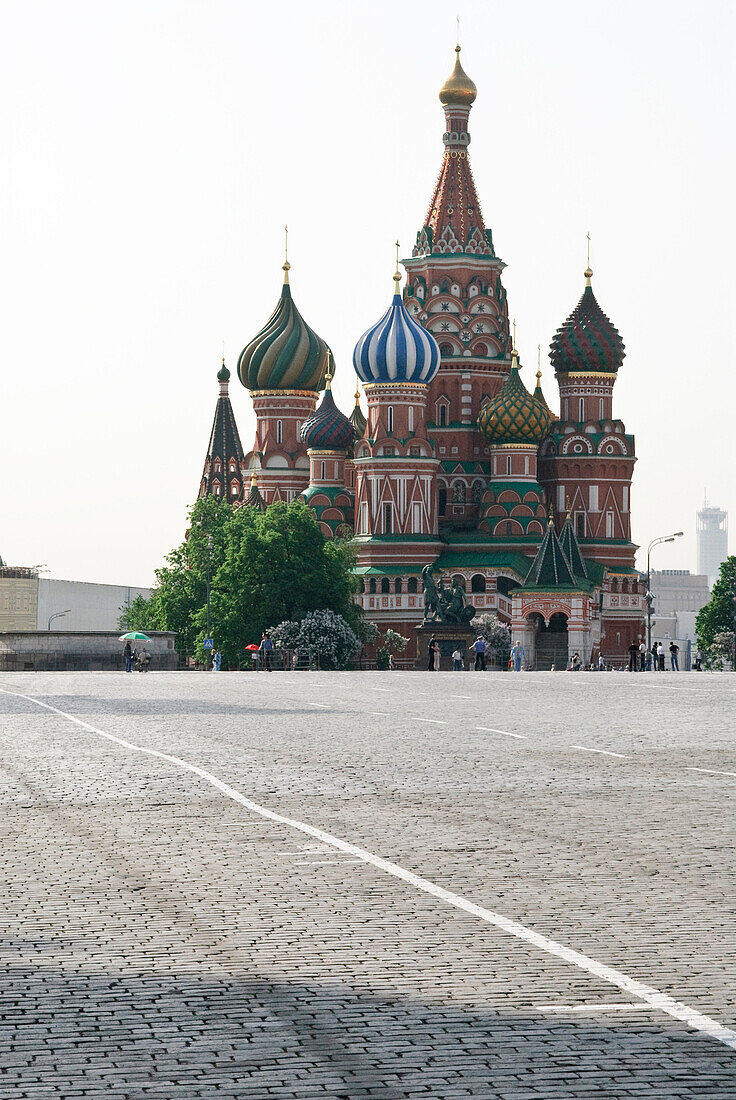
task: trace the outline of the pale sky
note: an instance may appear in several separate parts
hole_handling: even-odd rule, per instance
[[[347,413],[353,405],[353,344],[389,303],[395,238],[407,257],[424,218],[442,158],[443,115],[436,93],[453,66],[456,7],[438,0],[254,4],[241,0],[6,2],[0,3],[0,356],[2,379],[0,555],[11,565],[47,564],[51,577],[144,585],[185,531],[187,508],[196,498],[216,400],[222,341],[233,376],[231,395],[244,447],[251,448],[255,423],[248,394],[234,376],[238,353],[270,315],[280,291],[284,222],[289,224],[292,294],[307,322],[329,342],[336,356],[335,397]],[[635,435],[638,457],[632,492],[633,537],[639,544],[681,528],[687,536],[656,551],[656,568],[695,568],[695,513],[704,496],[729,511],[736,528],[736,407],[734,141],[736,6],[730,2],[519,0],[513,4],[459,0],[464,67],[479,88],[470,120],[470,156],[486,223],[507,266],[504,277],[528,386],[533,384],[537,344],[544,349],[583,291],[586,231],[591,231],[595,295],[622,335],[628,351],[614,393],[614,412]],[[557,388],[548,362],[542,379],[547,399],[558,407]]]

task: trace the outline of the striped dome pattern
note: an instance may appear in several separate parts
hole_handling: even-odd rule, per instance
[[[617,330],[599,306],[590,284],[590,277],[586,271],[588,283],[576,307],[556,333],[550,347],[550,358],[556,373],[575,372],[598,372],[615,373],[621,365],[625,356],[625,346]]]
[[[323,388],[330,351],[327,344],[306,324],[292,299],[289,284],[285,281],[279,301],[267,323],[245,347],[238,360],[238,375],[242,384],[250,390],[319,390]]]
[[[511,443],[538,445],[549,432],[552,421],[552,415],[547,407],[529,393],[520,377],[518,367],[518,357],[512,352],[512,368],[504,387],[496,397],[483,405],[478,416],[478,427],[493,444]]]
[[[313,415],[303,423],[300,434],[302,442],[310,449],[341,450],[347,451],[353,444],[355,437],[353,425],[347,417],[339,410],[335,404],[331,389],[327,387],[319,406]]]
[[[354,367],[361,380],[366,384],[375,383],[408,382],[428,384],[436,374],[440,364],[440,353],[438,345],[429,332],[413,319],[403,305],[400,294],[395,294],[389,308],[375,325],[366,331],[356,345],[353,356]]]

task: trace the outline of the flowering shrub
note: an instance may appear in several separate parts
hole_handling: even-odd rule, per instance
[[[496,656],[501,657],[510,650],[511,642],[509,627],[505,624],[494,614],[488,614],[474,620],[473,626],[485,639],[490,649]]]
[[[279,647],[297,650],[308,656],[310,660],[317,660],[322,667],[344,668],[361,648],[361,643],[357,636],[342,616],[328,610],[311,611],[298,622],[287,621],[280,624],[270,632],[274,643]]]
[[[389,628],[388,628],[380,638],[381,643],[376,653],[377,662],[377,666],[384,669],[389,667],[389,655],[403,652],[409,644],[409,638],[408,638]]]

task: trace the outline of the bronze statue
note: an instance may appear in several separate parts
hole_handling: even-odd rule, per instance
[[[424,622],[437,621],[452,623],[468,623],[475,615],[475,608],[466,604],[465,593],[458,581],[453,582],[450,590],[445,589],[442,577],[436,584],[433,574],[437,571],[434,565],[428,565],[422,569],[422,581],[425,605]]]

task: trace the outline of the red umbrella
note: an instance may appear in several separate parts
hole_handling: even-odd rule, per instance
[[[260,650],[260,646],[255,644],[250,644],[244,647],[246,651],[258,651]]]

